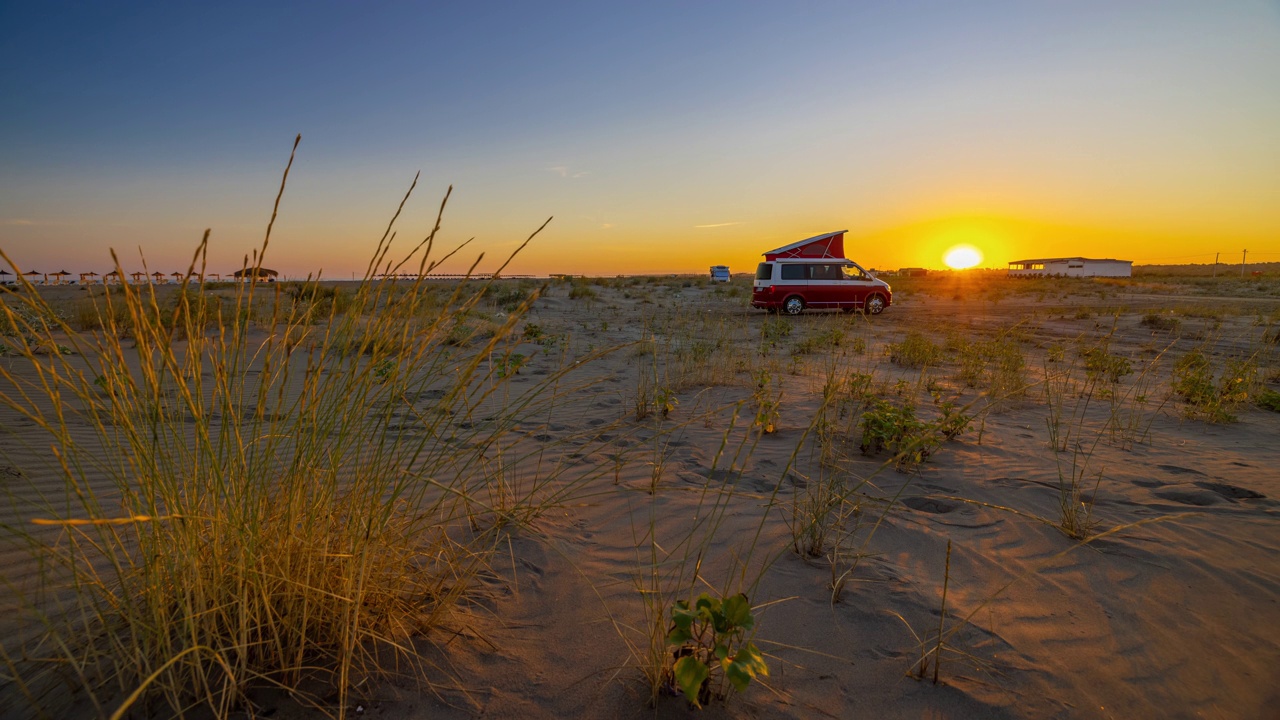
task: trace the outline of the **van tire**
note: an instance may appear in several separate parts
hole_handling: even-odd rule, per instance
[[[878,293],[870,295],[866,302],[865,309],[868,314],[874,315],[878,315],[885,309],[886,305],[884,297]]]
[[[799,315],[805,308],[805,303],[801,297],[793,295],[785,299],[782,306],[782,311],[789,315]]]

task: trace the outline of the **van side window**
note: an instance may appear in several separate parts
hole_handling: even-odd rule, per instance
[[[806,271],[808,266],[801,264],[784,264],[781,268],[781,279],[786,280],[802,280],[807,279],[807,275]]]
[[[837,280],[841,279],[840,266],[834,265],[810,265],[811,272],[810,279],[817,280]]]
[[[758,265],[755,279],[760,280],[772,280],[772,263],[763,262]]]

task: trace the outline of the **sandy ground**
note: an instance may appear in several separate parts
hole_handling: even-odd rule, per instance
[[[594,477],[581,491],[510,534],[491,576],[454,618],[453,629],[420,639],[420,650],[433,665],[434,690],[408,680],[387,682],[360,699],[359,717],[596,717],[1261,718],[1280,716],[1280,414],[1244,407],[1236,423],[1212,424],[1186,418],[1169,389],[1170,359],[1205,343],[1223,357],[1261,347],[1257,313],[1274,312],[1274,304],[1196,298],[1196,304],[1229,307],[1224,317],[1185,317],[1175,334],[1142,325],[1143,312],[1180,304],[1168,297],[1118,295],[1012,296],[995,301],[906,295],[876,318],[819,313],[779,320],[746,308],[746,297],[677,287],[596,288],[597,298],[572,300],[555,285],[524,320],[562,338],[555,348],[534,344],[515,384],[529,383],[600,348],[623,346],[580,372],[596,382],[522,429],[529,443],[546,443],[549,461],[569,463]],[[652,534],[669,550],[689,535],[706,489],[730,490],[722,525],[705,547],[700,576],[717,589],[760,531],[745,576],[758,617],[756,642],[768,657],[769,678],[699,712],[668,693],[652,709],[635,652],[645,642],[641,594]],[[1146,381],[1130,376],[1119,387],[1148,381],[1150,393],[1127,440],[1105,430],[1110,404],[1093,402],[1075,430],[1087,462],[1088,494],[1101,538],[1082,547],[1057,528],[1060,471],[1073,455],[1051,450],[1042,378],[1048,354],[1111,334],[1110,352],[1143,364],[1162,357]],[[825,373],[832,363],[842,371],[871,373],[877,395],[934,412],[929,389],[980,414],[974,426],[907,473],[885,466],[887,456],[862,456],[856,433],[837,436],[835,466],[824,467],[805,437],[819,408]],[[990,337],[1016,327],[1031,389],[988,409],[988,397],[959,381],[953,355],[924,371],[891,364],[885,349],[912,330],[943,343],[948,333],[975,339]],[[833,478],[858,487],[859,514],[846,520],[847,552],[863,555],[837,602],[833,600],[831,558],[796,554],[786,520],[794,497]],[[654,357],[635,350],[651,331],[660,350],[714,335],[729,345],[714,383],[680,382],[671,414],[636,420],[633,401]],[[781,400],[777,432],[762,435],[732,419],[735,403],[752,398],[753,375],[735,370],[734,359],[758,353],[765,322],[789,322],[792,332],[769,351]],[[39,454],[48,443],[30,423],[0,409],[1,480],[14,490],[25,480],[48,493],[59,480]],[[922,651],[916,636],[936,636],[940,618],[948,639],[938,684],[909,676]],[[792,356],[795,343],[837,327],[845,335],[841,348]],[[310,717],[313,713],[269,692],[258,709],[275,717]],[[10,580],[23,576],[23,558],[8,556],[0,568]],[[1261,377],[1275,379],[1274,350],[1261,356]],[[947,544],[952,546],[944,617],[941,612]],[[515,469],[515,478],[537,475],[533,465]]]

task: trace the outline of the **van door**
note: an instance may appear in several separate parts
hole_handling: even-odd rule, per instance
[[[874,286],[874,280],[856,264],[841,265],[843,281],[841,288],[838,293],[838,300],[841,308],[859,308],[863,307]]]
[[[846,284],[842,275],[842,265],[833,263],[816,263],[808,266],[809,270],[809,304],[818,307],[838,307],[842,299],[842,287]]]

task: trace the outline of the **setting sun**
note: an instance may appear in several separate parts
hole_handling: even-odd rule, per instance
[[[976,248],[970,245],[958,245],[948,250],[943,258],[945,263],[949,268],[956,269],[965,269],[973,267],[977,265],[982,261],[983,257],[982,253]]]

